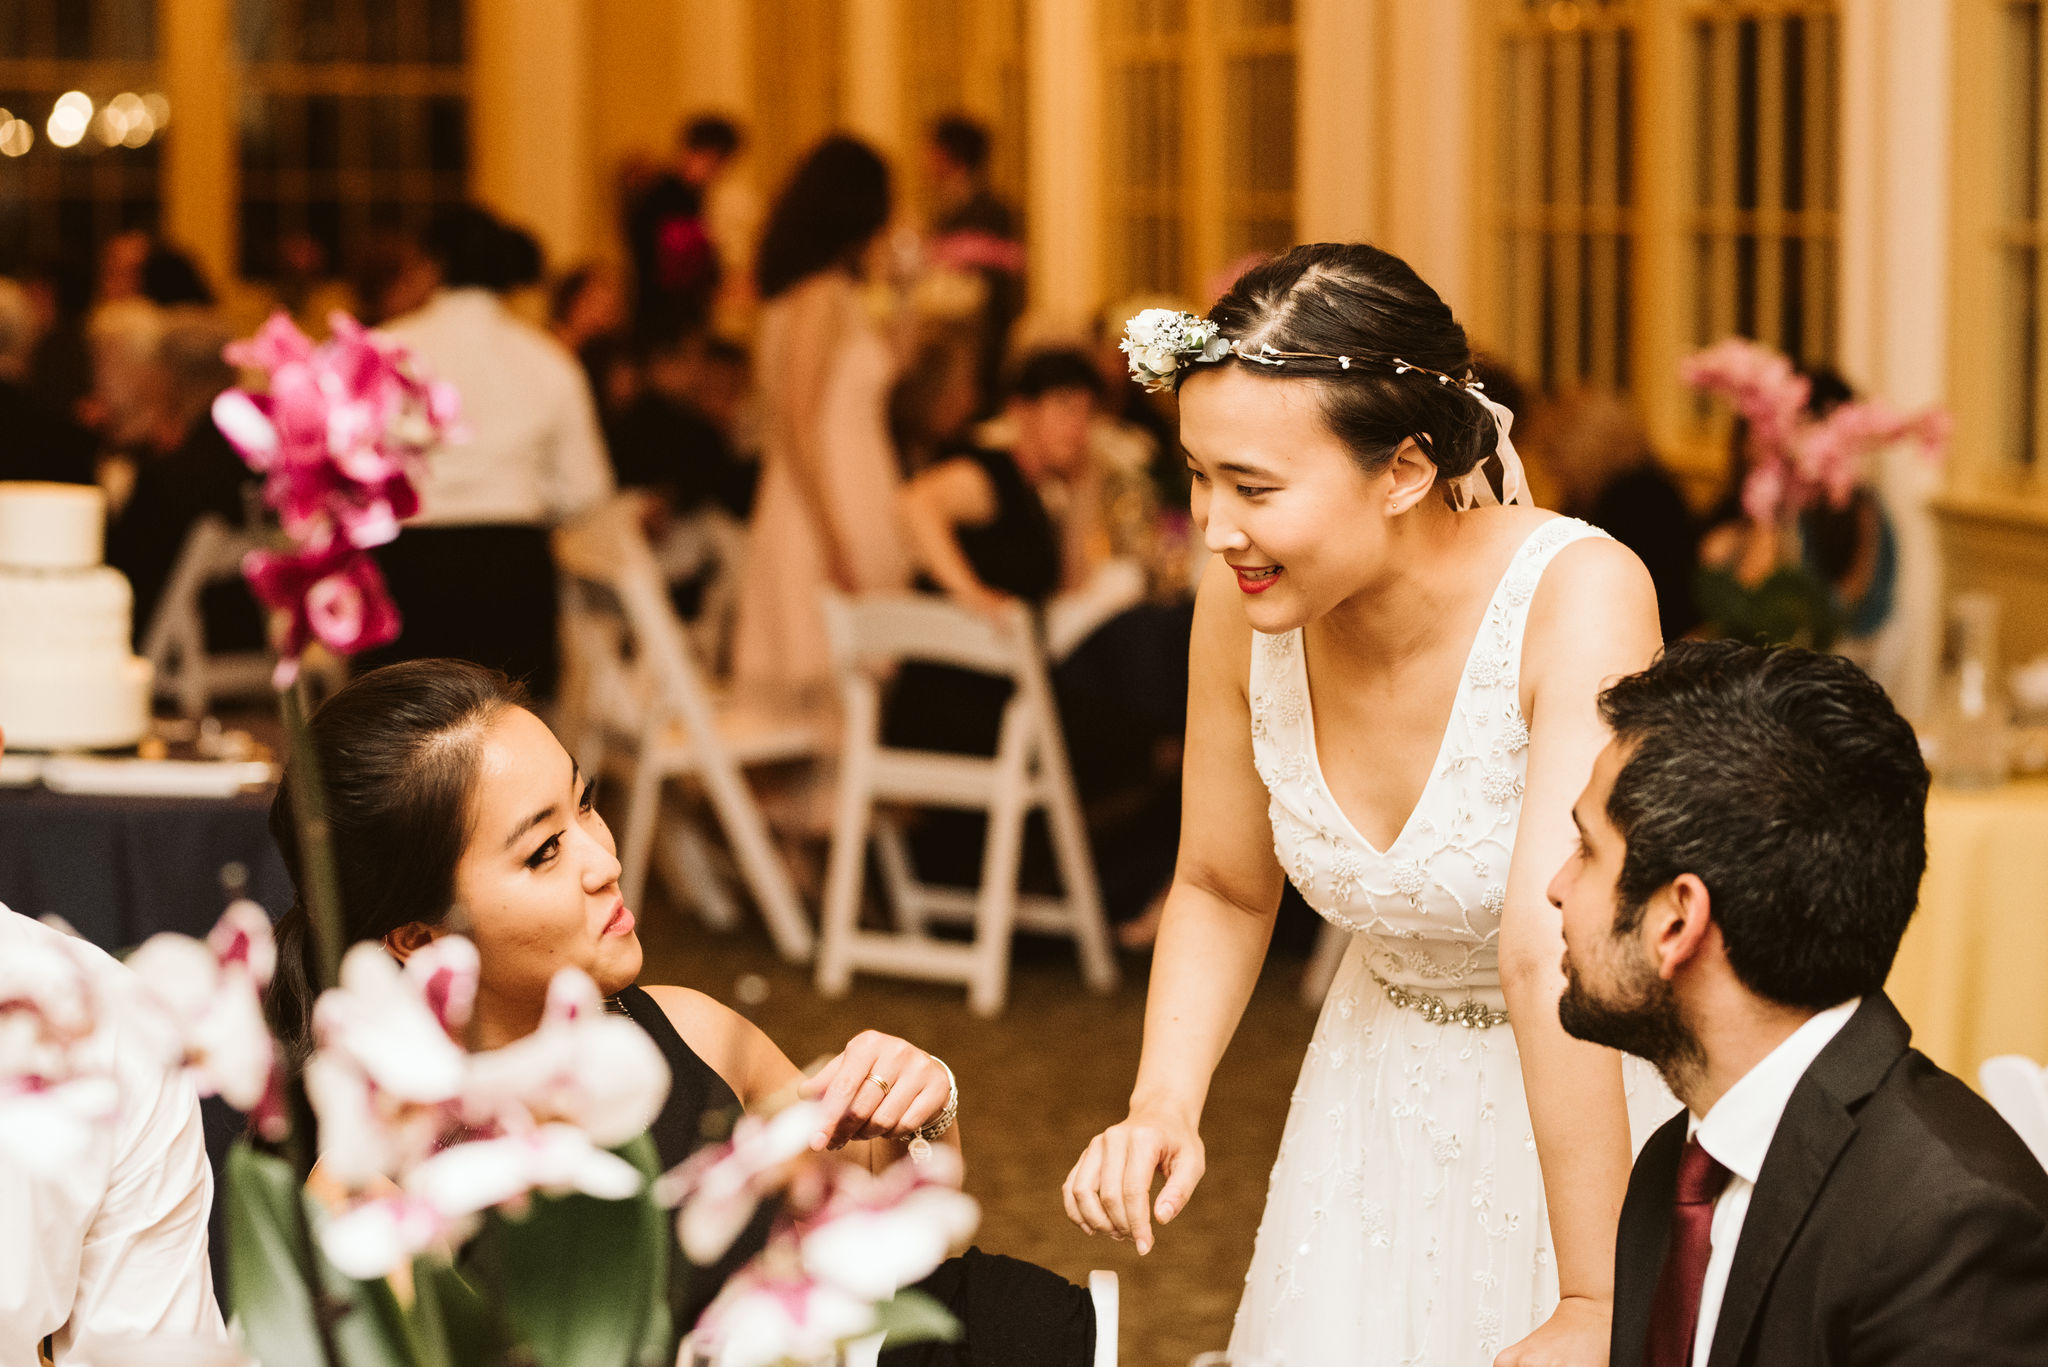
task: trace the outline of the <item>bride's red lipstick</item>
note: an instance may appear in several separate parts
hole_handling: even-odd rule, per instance
[[[1244,594],[1253,595],[1265,592],[1276,583],[1282,572],[1282,566],[1241,567],[1232,565],[1239,587]]]

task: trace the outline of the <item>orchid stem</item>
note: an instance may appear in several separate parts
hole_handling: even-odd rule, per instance
[[[307,913],[314,932],[316,980],[321,990],[337,986],[339,966],[345,947],[342,914],[318,756],[307,726],[306,685],[303,676],[279,694],[291,754],[290,781]]]

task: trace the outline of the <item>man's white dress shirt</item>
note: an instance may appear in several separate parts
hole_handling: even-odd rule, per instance
[[[79,1066],[112,1075],[119,1097],[115,1119],[96,1129],[87,1147],[47,1174],[33,1175],[0,1161],[0,1367],[36,1367],[39,1341],[54,1334],[55,1361],[65,1363],[74,1349],[100,1337],[160,1336],[224,1343],[227,1338],[209,1274],[207,1225],[213,1191],[196,1095],[190,1082],[137,1037],[119,1007],[135,989],[128,971],[96,947],[74,940],[69,946],[107,1004]],[[64,940],[60,933],[0,906],[0,956],[24,952],[36,941]]]
[[[552,337],[513,315],[492,292],[479,288],[441,290],[423,307],[388,324],[384,330],[410,348],[431,377],[451,383],[459,391],[468,441],[441,446],[429,454],[420,488],[422,510],[410,525],[553,525],[589,508],[613,492],[613,476],[585,373],[572,355]]]
[[[1710,1255],[1704,1275],[1692,1361],[1696,1367],[1706,1367],[1734,1255],[1763,1163],[1789,1098],[1817,1056],[1846,1024],[1861,1002],[1859,997],[1815,1014],[1724,1093],[1704,1118],[1693,1116],[1689,1123],[1689,1135],[1732,1175],[1715,1204],[1710,1229]]]

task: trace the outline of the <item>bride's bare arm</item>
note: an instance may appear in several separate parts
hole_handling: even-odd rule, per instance
[[[1247,691],[1252,641],[1229,569],[1218,559],[1199,590],[1191,650],[1189,708],[1183,778],[1183,819],[1178,862],[1154,954],[1140,1067],[1128,1118],[1092,1140],[1062,1189],[1069,1216],[1086,1231],[1134,1238],[1142,1254],[1152,1247],[1151,1219],[1168,1222],[1186,1203],[1205,1166],[1198,1128],[1213,1073],[1245,1009],[1267,949],[1281,892],[1281,872],[1273,855],[1265,789],[1254,767]],[[1162,1169],[1167,1180],[1154,1207],[1150,1185]]]
[[[1660,647],[1655,589],[1636,556],[1615,542],[1589,539],[1562,550],[1541,581],[1527,624],[1522,675],[1531,733],[1526,788],[1499,942],[1502,980],[1520,1059],[1556,1251],[1562,1304],[1556,1317],[1500,1356],[1501,1367],[1597,1367],[1606,1360],[1616,1226],[1631,1166],[1630,1136],[1618,1053],[1568,1037],[1559,1023],[1557,1004],[1563,988],[1561,918],[1544,891],[1576,840],[1569,813],[1606,738],[1595,707],[1603,684],[1647,665]]]

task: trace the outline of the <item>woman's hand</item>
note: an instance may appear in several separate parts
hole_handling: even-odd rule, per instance
[[[1612,1303],[1581,1296],[1566,1296],[1550,1318],[1522,1340],[1498,1354],[1493,1367],[1607,1367],[1609,1356]]]
[[[1124,1121],[1094,1138],[1064,1183],[1063,1196],[1067,1215],[1086,1232],[1133,1239],[1141,1256],[1153,1246],[1152,1220],[1167,1224],[1184,1208],[1205,1169],[1204,1149],[1194,1122],[1176,1115],[1135,1111]],[[1167,1178],[1155,1204],[1151,1198],[1152,1178],[1162,1170]]]
[[[828,1119],[811,1140],[813,1150],[837,1149],[854,1140],[879,1139],[907,1140],[941,1113],[948,1103],[952,1086],[947,1070],[939,1061],[902,1039],[869,1030],[855,1037],[839,1055],[799,1088],[801,1098],[822,1100]]]

